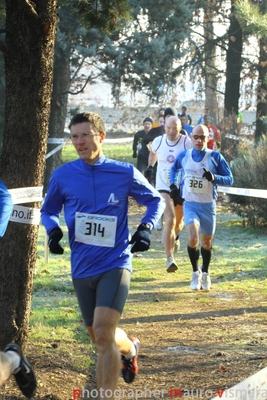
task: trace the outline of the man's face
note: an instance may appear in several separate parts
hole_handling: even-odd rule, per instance
[[[144,128],[145,132],[148,132],[152,127],[152,123],[148,121],[147,120],[144,124]]]
[[[181,127],[181,123],[180,119],[174,116],[169,116],[165,122],[165,129],[168,140],[173,141],[174,141],[179,138]]]
[[[102,143],[105,137],[105,133],[103,132],[101,133],[97,131],[94,124],[90,122],[82,122],[71,126],[71,132],[70,137],[75,148],[80,158],[89,164],[93,164],[101,157],[102,153]]]
[[[207,128],[207,127],[196,126],[193,130],[191,134],[191,138],[193,145],[196,150],[202,150],[207,147],[207,144],[210,138],[209,137],[209,132]]]
[[[158,121],[159,121],[159,125],[164,125],[164,116],[162,115],[163,116],[159,116]]]

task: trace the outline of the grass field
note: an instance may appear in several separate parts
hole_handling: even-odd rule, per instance
[[[104,142],[103,149],[103,151],[106,156],[107,157],[121,161],[134,163],[132,162],[136,161],[132,158],[132,143],[130,142],[126,142],[122,144],[115,143],[113,144]],[[76,152],[74,148],[71,144],[66,144],[62,153],[62,162],[64,163],[72,160],[77,158],[77,156]]]
[[[226,351],[234,350],[233,354],[238,355],[239,361],[233,358],[233,368],[229,356],[225,362],[228,366],[229,374],[225,373],[213,379],[220,387],[236,383],[250,373],[266,365],[266,361],[256,364],[238,365],[250,341],[255,345],[248,350],[262,352],[266,342],[267,278],[267,238],[265,230],[244,227],[242,219],[231,213],[230,205],[224,201],[218,208],[217,229],[214,240],[211,266],[212,288],[210,292],[202,292],[192,293],[189,289],[191,270],[187,254],[185,230],[181,233],[181,250],[175,256],[180,269],[174,274],[166,274],[165,269],[165,259],[160,231],[153,231],[151,250],[133,257],[133,273],[129,298],[122,317],[122,325],[126,326],[127,331],[136,332],[140,335],[143,345],[143,355],[141,359],[141,371],[136,385],[149,384],[153,386],[161,384],[169,388],[171,384],[182,385],[181,380],[191,379],[191,386],[200,380],[198,373],[199,368],[207,368],[205,385],[213,377],[207,366],[214,360],[206,360],[208,349]],[[42,225],[39,232],[38,257],[35,273],[29,336],[29,355],[38,372],[39,399],[69,400],[74,387],[81,387],[88,378],[88,371],[94,371],[94,350],[84,327],[73,289],[70,274],[70,253],[67,240],[67,230],[62,218],[62,227],[65,235],[60,244],[66,249],[62,256],[49,255],[48,263],[45,262],[44,253],[45,234]],[[199,362],[195,364],[197,357],[189,359],[168,353],[167,365],[161,356],[168,346],[175,344],[198,347],[209,346]],[[104,149],[106,156],[132,162],[131,143],[120,145],[107,144]],[[129,225],[132,233],[139,222],[144,209],[133,202],[130,208]],[[66,145],[63,152],[63,163],[76,157],[72,146]],[[168,375],[167,371],[183,360],[184,365]],[[189,366],[193,367],[189,375],[183,373]],[[157,362],[150,359],[152,353],[159,358]],[[11,388],[8,392],[17,393],[11,382]],[[14,399],[19,397],[5,397],[5,399]]]

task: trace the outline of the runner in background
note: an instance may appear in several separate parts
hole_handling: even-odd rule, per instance
[[[147,147],[143,144],[143,140],[144,138],[148,133],[152,127],[153,121],[150,117],[148,117],[144,119],[143,124],[144,129],[143,129],[139,131],[134,135],[133,146],[133,158],[137,158],[137,164],[136,166],[139,171],[143,174],[146,168],[147,168],[148,162],[149,151]]]
[[[179,250],[180,244],[179,235],[183,227],[183,213],[182,204],[178,202],[174,202],[170,197],[170,169],[175,159],[180,152],[192,147],[191,139],[187,136],[181,134],[181,122],[179,118],[175,116],[170,116],[166,119],[165,126],[166,134],[158,137],[150,144],[151,151],[149,157],[149,165],[148,169],[153,168],[156,162],[158,162],[156,178],[156,188],[161,194],[165,200],[166,206],[164,213],[164,219],[165,221],[163,233],[163,241],[166,257],[166,268],[167,272],[175,272],[178,268],[174,258],[175,245],[177,250]]]
[[[190,286],[192,290],[210,290],[211,282],[209,268],[211,257],[212,241],[214,236],[216,224],[216,211],[217,185],[233,185],[233,179],[232,173],[228,164],[220,152],[208,149],[208,143],[210,139],[208,128],[204,125],[197,125],[192,132],[191,138],[193,145],[193,149],[187,150],[180,153],[173,164],[170,173],[170,197],[179,202],[181,195],[184,200],[183,206],[185,223],[188,239],[188,254],[193,269],[192,276],[192,280]],[[177,178],[182,169],[181,184],[182,192],[177,186]],[[199,262],[200,252],[202,257],[202,264],[199,268]],[[199,251],[199,241],[202,245]]]

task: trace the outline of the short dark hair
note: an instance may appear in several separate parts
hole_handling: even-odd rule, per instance
[[[147,117],[143,120],[143,124],[146,122],[151,122],[149,123],[153,124],[153,120],[149,117]]]
[[[166,119],[166,117],[170,115],[171,116],[177,116],[177,111],[172,107],[167,107],[164,112],[164,119]]]
[[[70,130],[72,126],[83,122],[90,122],[94,124],[97,131],[100,133],[106,132],[105,126],[103,121],[101,117],[97,114],[93,112],[82,112],[84,113],[79,113],[72,117],[68,127]]]

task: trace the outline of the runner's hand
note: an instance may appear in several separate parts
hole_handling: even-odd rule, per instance
[[[204,168],[202,169],[204,169],[204,173],[203,173],[202,177],[207,179],[209,182],[213,182],[215,180],[215,176],[209,171]]]
[[[178,205],[182,205],[184,201],[184,200],[180,195],[180,191],[175,184],[172,184],[170,187],[170,196],[173,200],[174,204],[174,206]]]
[[[152,166],[149,166],[145,169],[144,174],[144,175],[149,182],[151,182],[153,178],[154,172],[154,170]]]
[[[133,244],[131,251],[132,253],[146,251],[148,250],[150,246],[150,242],[151,230],[144,225],[145,224],[140,224],[136,231],[132,237],[131,241],[128,243]]]
[[[62,231],[59,227],[55,227],[57,228],[52,229],[49,234],[49,238],[48,245],[51,253],[56,254],[62,254],[64,253],[64,249],[59,245],[59,241],[62,239],[63,235]]]

